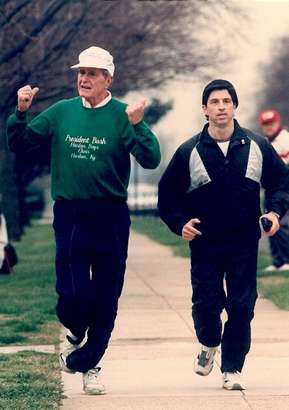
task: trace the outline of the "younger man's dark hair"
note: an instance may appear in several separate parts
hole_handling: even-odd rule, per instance
[[[207,102],[212,91],[218,90],[222,90],[226,89],[229,93],[236,108],[239,104],[237,95],[236,91],[234,87],[229,81],[221,79],[216,79],[207,84],[203,91],[202,98],[202,105],[207,105]]]

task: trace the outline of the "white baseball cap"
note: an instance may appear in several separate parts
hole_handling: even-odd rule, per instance
[[[94,46],[92,46],[82,51],[79,55],[79,63],[70,67],[73,69],[84,67],[95,68],[106,69],[112,77],[114,75],[115,65],[114,67],[113,59],[112,55],[106,50],[102,48]]]

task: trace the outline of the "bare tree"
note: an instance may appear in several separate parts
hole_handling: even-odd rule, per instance
[[[287,36],[282,38],[277,42],[274,43],[274,49],[271,56],[270,63],[262,67],[264,78],[263,82],[264,86],[260,92],[258,100],[260,101],[258,108],[258,112],[255,113],[255,124],[259,111],[266,108],[274,108],[278,110],[285,125],[289,126],[288,109],[288,101],[289,79],[288,75],[289,59],[289,37]]]
[[[27,161],[23,154],[15,161],[15,156],[8,151],[4,133],[6,119],[16,105],[16,93],[18,88],[26,83],[40,83],[43,93],[34,109],[36,112],[43,108],[43,100],[48,102],[67,92],[69,88],[64,81],[59,81],[62,69],[60,64],[57,64],[76,35],[84,21],[87,11],[88,2],[63,0],[39,1],[14,0],[1,2],[0,23],[1,28],[0,45],[2,51],[0,57],[0,81],[2,86],[0,92],[0,127],[1,131],[0,148],[0,182],[2,198],[2,204],[8,223],[9,233],[12,238],[19,239],[22,232],[22,217],[20,205],[23,201],[23,184],[38,174],[39,164],[34,166],[34,172],[29,171],[26,175],[24,165]],[[54,82],[48,80],[50,75]],[[52,69],[55,63],[56,70]]]
[[[18,191],[21,186],[20,180],[25,183],[38,174],[41,167],[35,166],[35,173],[23,166],[23,158],[20,158],[20,165],[15,166],[14,156],[7,151],[4,134],[6,118],[16,105],[16,90],[25,84],[37,85],[40,89],[31,112],[32,116],[58,99],[68,97],[75,94],[75,75],[67,67],[76,62],[79,52],[90,45],[97,45],[109,49],[114,56],[116,65],[116,73],[113,89],[115,95],[122,96],[129,91],[156,87],[177,75],[201,75],[218,62],[224,62],[225,54],[220,52],[217,42],[208,44],[204,40],[205,31],[217,30],[224,13],[235,16],[238,10],[231,1],[225,0],[153,0],[1,0],[0,5],[0,80],[1,84],[0,97],[0,127],[2,135],[0,145],[0,184],[5,212],[11,236],[18,239],[21,234],[21,225],[19,217],[19,198]],[[213,23],[218,19],[218,24]]]

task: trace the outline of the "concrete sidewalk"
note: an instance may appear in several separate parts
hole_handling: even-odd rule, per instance
[[[82,379],[80,374],[73,375],[62,373],[66,398],[61,409],[66,410],[96,409],[102,410],[193,410],[203,408],[207,410],[270,410],[282,410],[289,409],[289,312],[280,311],[269,302],[263,299],[258,300],[252,332],[253,339],[251,352],[248,356],[243,374],[247,387],[246,392],[229,392],[221,389],[221,374],[217,364],[209,377],[198,377],[193,371],[193,361],[199,348],[194,335],[191,317],[191,296],[189,266],[189,260],[172,256],[170,249],[156,243],[141,235],[131,232],[130,247],[125,287],[120,303],[120,310],[110,344],[101,364],[102,368],[101,375],[107,389],[107,396],[86,396],[82,391]],[[216,361],[221,361],[218,354]]]

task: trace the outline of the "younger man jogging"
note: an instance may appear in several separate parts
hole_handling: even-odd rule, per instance
[[[254,315],[254,307],[257,296],[256,285],[256,272],[258,245],[260,234],[259,220],[261,215],[260,208],[260,184],[267,190],[266,216],[272,223],[268,236],[273,235],[279,228],[279,218],[287,210],[289,202],[289,182],[287,169],[267,140],[240,126],[234,117],[238,102],[236,91],[232,84],[225,80],[214,80],[205,87],[202,98],[202,107],[208,122],[201,132],[184,143],[178,148],[159,183],[159,212],[161,217],[173,232],[189,241],[191,255],[192,313],[196,333],[201,346],[200,351],[195,363],[195,373],[205,376],[211,372],[217,347],[221,343],[221,371],[223,375],[223,388],[230,390],[240,390],[245,389],[240,377],[246,355],[250,350],[251,336],[250,323]],[[221,313],[225,308],[228,318],[222,331]],[[224,278],[226,282],[226,292],[223,285]]]

